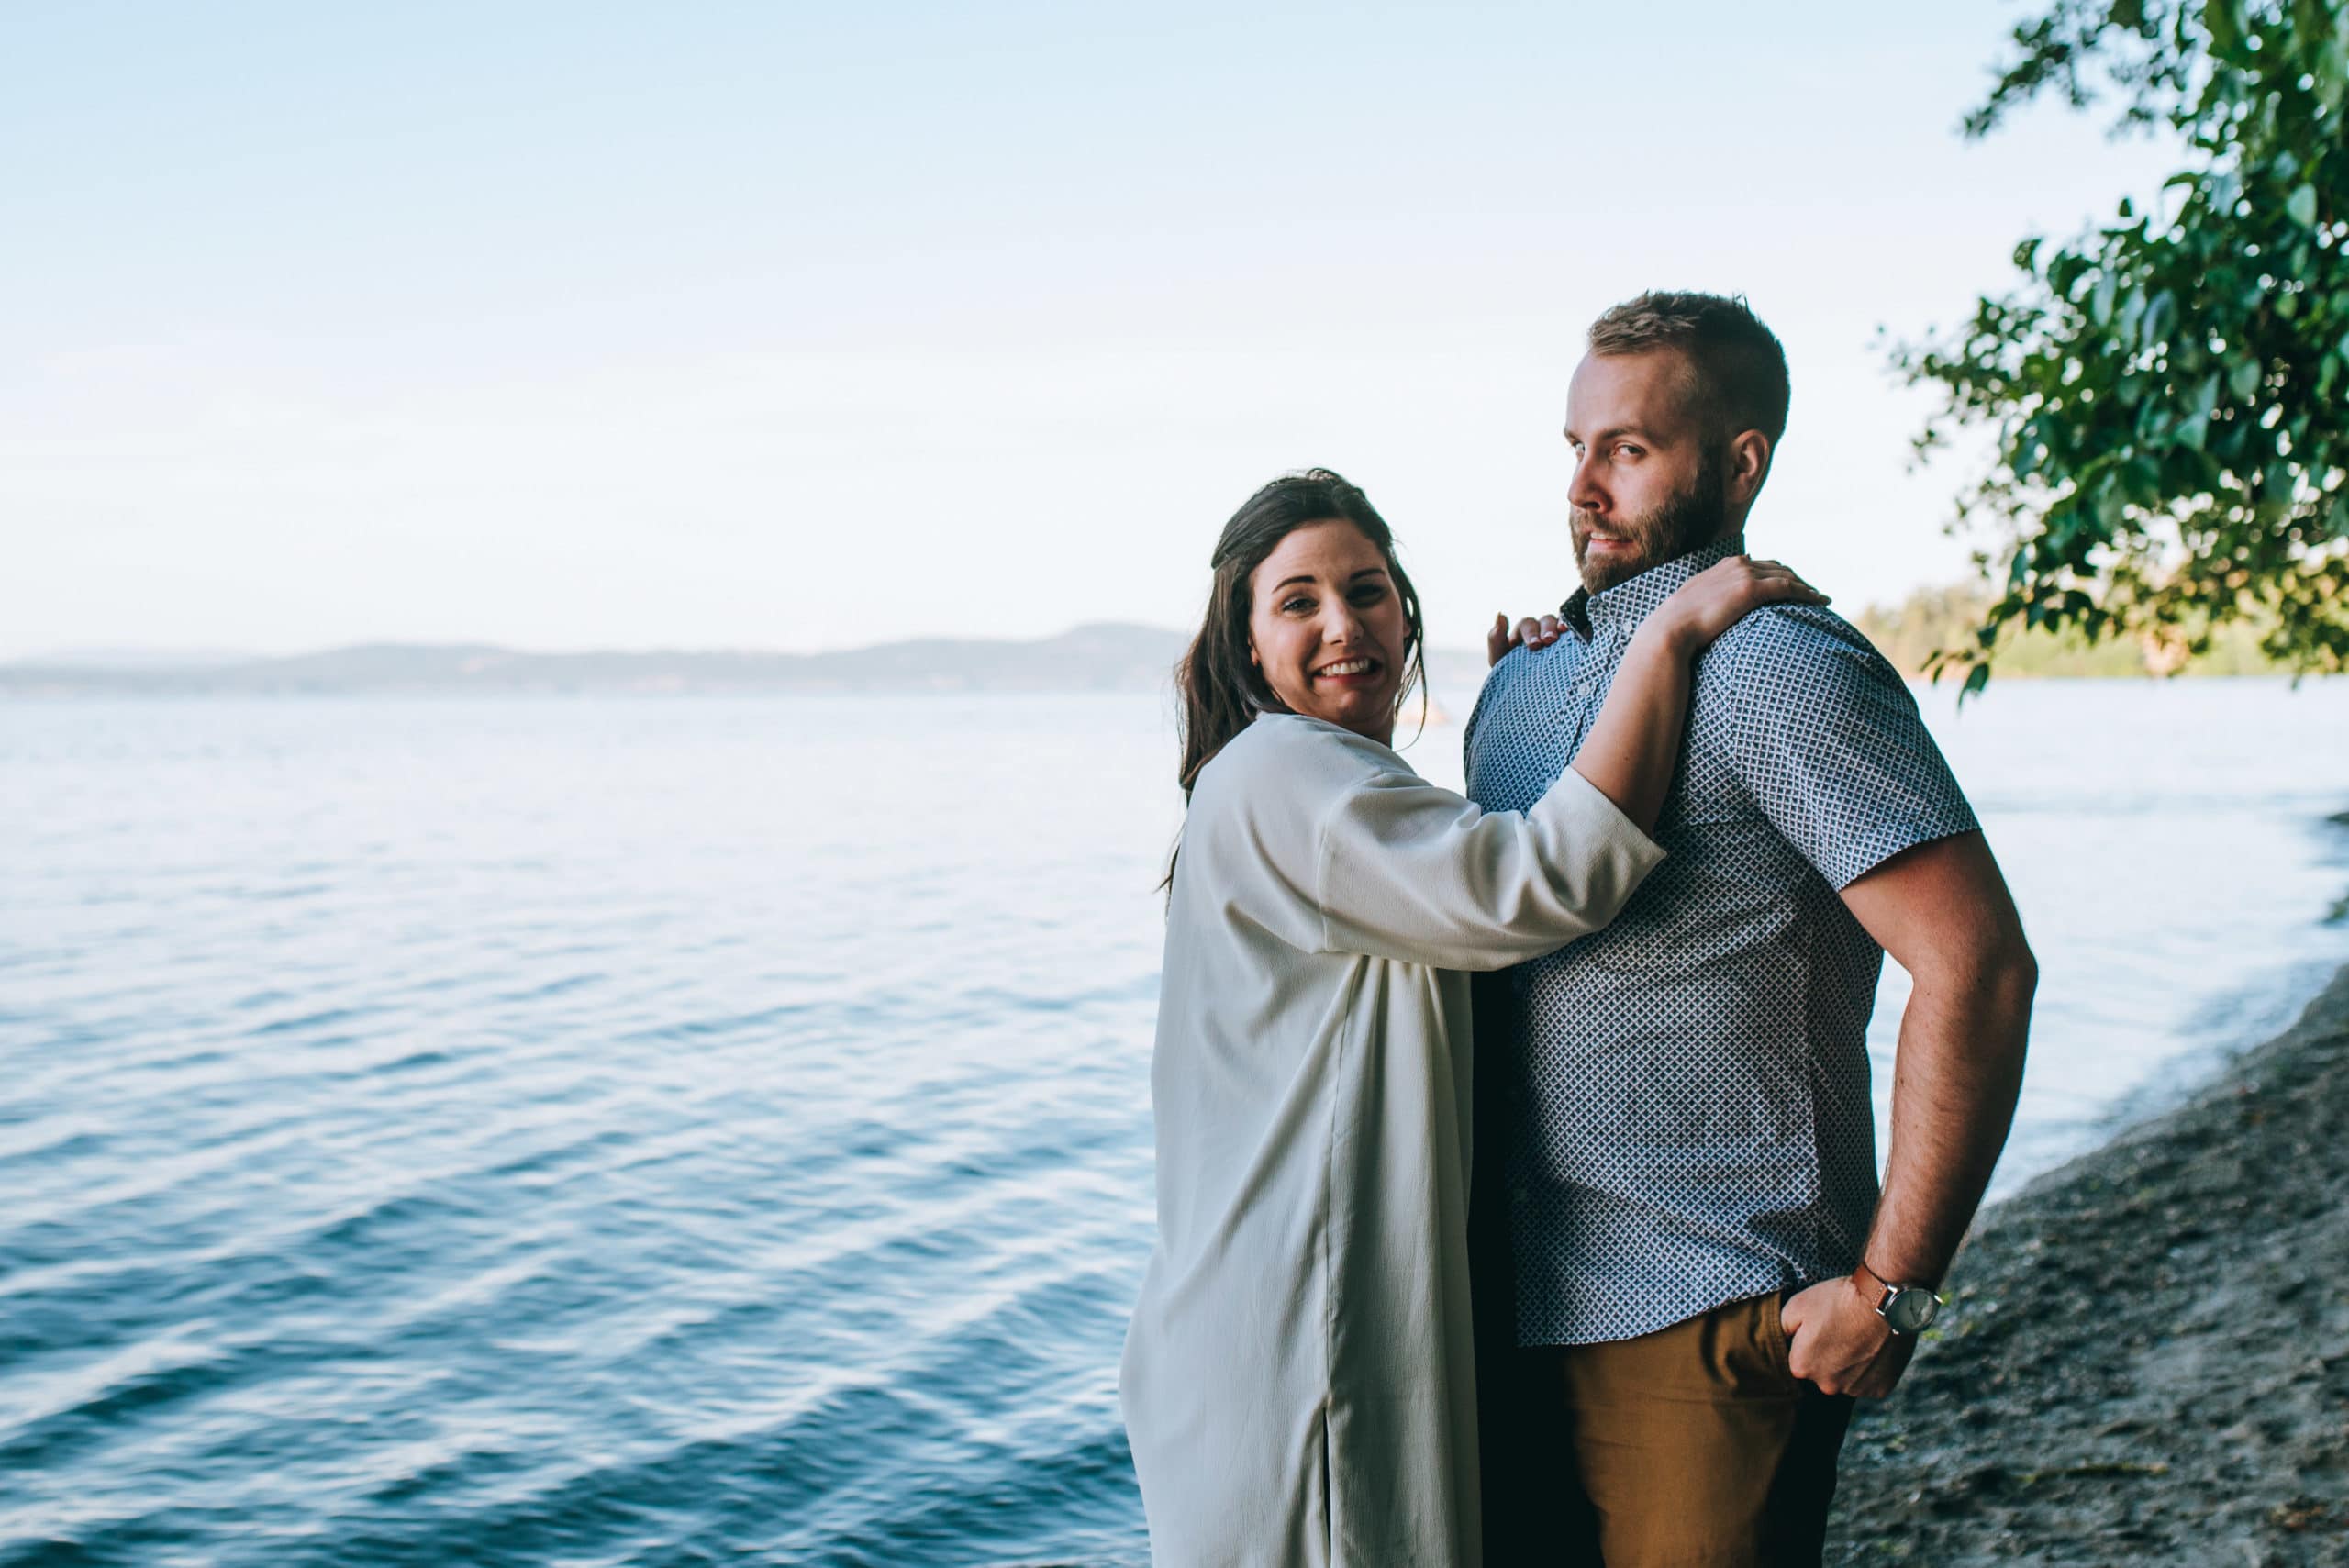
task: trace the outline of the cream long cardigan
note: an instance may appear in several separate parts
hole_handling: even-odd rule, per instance
[[[1572,769],[1527,814],[1490,813],[1419,778],[1391,749],[1317,719],[1268,713],[1228,744],[1197,778],[1171,897],[1153,1064],[1158,1237],[1125,1345],[1119,1394],[1160,1568],[1476,1568],[1481,1557],[1473,1345],[1465,1241],[1473,1094],[1468,971],[1494,969],[1542,955],[1608,922],[1664,853]]]

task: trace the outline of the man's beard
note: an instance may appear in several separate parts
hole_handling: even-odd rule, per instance
[[[1586,590],[1593,595],[1674,559],[1716,541],[1727,523],[1725,485],[1716,453],[1707,453],[1691,485],[1638,517],[1616,517],[1606,530],[1631,544],[1631,550],[1608,551],[1596,561],[1587,556],[1587,530],[1592,521],[1591,515],[1577,508],[1573,515],[1573,543]]]

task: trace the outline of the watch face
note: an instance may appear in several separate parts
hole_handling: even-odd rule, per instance
[[[1920,1287],[1908,1287],[1897,1291],[1883,1310],[1883,1316],[1896,1331],[1906,1334],[1916,1333],[1931,1324],[1937,1313],[1940,1304],[1933,1293]]]

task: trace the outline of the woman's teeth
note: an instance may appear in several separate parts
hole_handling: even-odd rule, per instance
[[[1373,661],[1366,658],[1343,662],[1322,667],[1317,673],[1326,676],[1341,676],[1367,673],[1373,666]]]

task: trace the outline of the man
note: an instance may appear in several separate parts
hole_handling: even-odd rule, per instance
[[[1670,854],[1609,929],[1495,978],[1478,993],[1478,1300],[1487,1318],[1486,1489],[1490,1562],[1737,1565],[1816,1564],[1852,1398],[1888,1394],[1903,1370],[2004,1142],[2020,1082],[2036,966],[1986,840],[1898,676],[1855,629],[1826,610],[1775,606],[1733,627],[1697,664],[1681,771],[1654,836]],[[1568,393],[1572,531],[1584,586],[1561,608],[1564,634],[1499,656],[1467,728],[1467,792],[1487,809],[1527,807],[1572,760],[1638,622],[1689,575],[1736,551],[1786,424],[1789,385],[1781,345],[1742,301],[1698,294],[1647,294],[1600,317]],[[1865,1032],[1886,951],[1915,977],[1895,1063],[1890,1154],[1879,1198]]]

